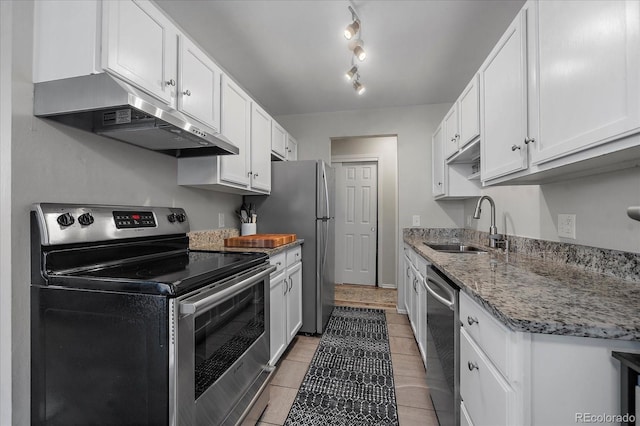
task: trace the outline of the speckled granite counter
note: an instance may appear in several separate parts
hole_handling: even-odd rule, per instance
[[[463,234],[447,233],[417,234],[405,232],[404,241],[451,279],[466,293],[483,306],[498,319],[512,329],[525,332],[640,341],[640,283],[615,277],[587,271],[578,267],[552,262],[522,254],[504,254],[494,250],[484,254],[449,254],[435,251],[422,243],[466,242]],[[474,240],[471,244],[479,246]]]
[[[253,252],[266,253],[268,257],[304,243],[304,239],[299,239],[291,243],[274,248],[248,248],[224,247],[224,238],[235,237],[239,235],[239,230],[232,228],[213,230],[189,232],[189,248],[192,250],[215,251],[244,252]]]

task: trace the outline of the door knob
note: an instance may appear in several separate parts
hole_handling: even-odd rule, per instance
[[[373,226],[371,229],[371,232],[375,232],[376,230],[375,226],[374,228]]]

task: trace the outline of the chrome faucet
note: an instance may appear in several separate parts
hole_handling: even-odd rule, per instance
[[[479,198],[477,202],[473,217],[476,219],[480,219],[481,209],[481,205],[484,200],[488,200],[490,204],[491,210],[491,221],[489,231],[489,246],[492,248],[496,248],[499,246],[506,246],[506,240],[504,239],[502,234],[498,234],[497,229],[495,222],[495,204],[493,200],[490,196],[484,195]]]

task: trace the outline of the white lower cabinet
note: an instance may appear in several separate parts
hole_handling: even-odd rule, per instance
[[[270,263],[278,268],[271,274],[270,297],[270,366],[276,364],[302,325],[302,274],[301,247],[298,246],[270,257]]]
[[[462,328],[460,335],[460,357],[461,361],[460,382],[460,394],[467,407],[468,412],[475,425],[497,425],[518,424],[510,421],[508,410],[510,397],[513,397],[514,391],[490,361]]]
[[[463,291],[460,294],[460,370],[461,424],[498,426],[503,425],[569,426],[580,422],[578,416],[594,413],[616,416],[620,414],[620,365],[611,356],[611,351],[619,351],[640,353],[640,343],[619,340],[517,332],[507,328]]]
[[[426,367],[426,358],[427,354],[426,347],[427,325],[427,293],[425,285],[425,280],[428,264],[421,256],[407,246],[404,258],[405,268],[403,284],[403,297],[411,327],[423,362]]]

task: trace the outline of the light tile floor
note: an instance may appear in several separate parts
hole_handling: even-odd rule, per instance
[[[426,383],[425,371],[407,316],[399,314],[392,310],[385,310],[388,326],[399,420],[399,426],[438,426],[437,418],[433,408]],[[285,421],[320,340],[320,337],[298,335],[281,360],[271,385],[270,402],[258,424],[263,426],[282,425]]]

